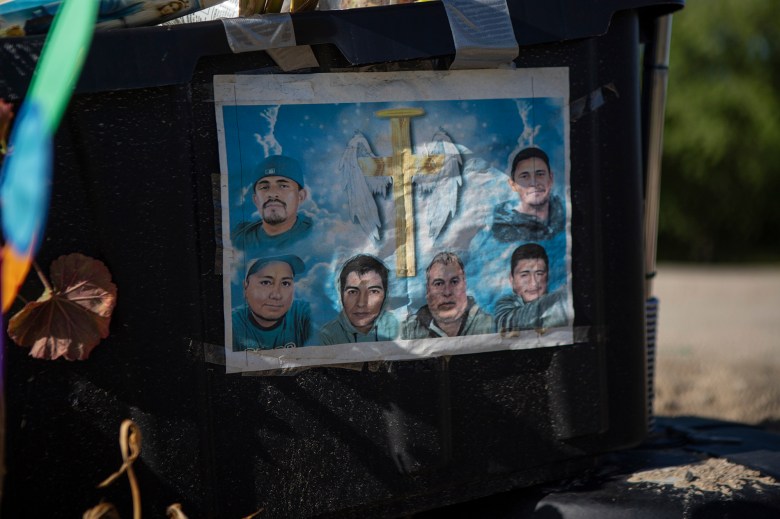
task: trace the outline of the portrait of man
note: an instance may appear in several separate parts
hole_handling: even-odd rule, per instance
[[[426,269],[426,304],[404,322],[402,333],[402,339],[413,339],[473,335],[494,333],[494,322],[491,316],[483,311],[468,293],[463,262],[457,255],[451,252],[441,252],[436,254]]]
[[[565,229],[565,212],[562,200],[552,193],[554,182],[554,176],[548,156],[543,150],[537,147],[529,147],[518,152],[513,159],[508,182],[510,188],[518,195],[518,200],[505,202],[495,207],[493,215],[492,234],[499,242],[538,241],[549,239]]]
[[[501,332],[517,330],[558,327],[567,325],[569,321],[566,302],[568,298],[564,286],[548,294],[549,258],[544,248],[535,242],[516,247],[511,257],[509,279],[513,293],[502,297],[496,303],[495,317],[497,328]]]
[[[256,259],[250,264],[243,282],[243,291],[245,303],[232,311],[233,351],[260,350],[299,347],[303,346],[311,334],[311,313],[309,303],[295,299],[295,277],[305,270],[304,262],[295,255],[284,255]]]
[[[274,155],[263,160],[255,169],[252,200],[260,216],[258,220],[238,223],[231,235],[232,245],[241,250],[252,250],[273,248],[286,246],[308,236],[311,232],[313,223],[311,217],[298,212],[299,205],[307,199],[307,192],[304,186],[304,176],[302,167],[297,160],[283,155]]]
[[[324,345],[384,341],[398,338],[399,324],[396,318],[386,310],[388,284],[388,268],[378,259],[368,254],[359,254],[346,261],[342,267],[338,282],[342,309],[337,318],[324,325],[320,332],[320,343]]]

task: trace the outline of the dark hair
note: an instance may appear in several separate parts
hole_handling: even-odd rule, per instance
[[[529,243],[520,246],[515,249],[512,254],[510,264],[510,275],[513,275],[514,269],[519,261],[531,259],[543,259],[545,266],[549,270],[549,261],[548,256],[545,250],[541,245],[534,243]]]
[[[444,265],[448,265],[456,262],[460,266],[461,270],[465,273],[465,268],[463,263],[461,259],[453,252],[444,251],[436,254],[426,269],[426,283],[428,280],[428,275],[434,264],[438,263]]]
[[[520,151],[514,156],[509,174],[510,178],[514,181],[514,172],[517,165],[521,161],[533,158],[537,158],[543,160],[547,167],[548,171],[551,171],[549,159],[548,155],[541,149],[537,147],[529,147]]]
[[[377,258],[367,254],[359,254],[349,259],[343,264],[339,278],[339,290],[342,295],[346,284],[346,279],[351,272],[356,272],[360,277],[370,272],[376,272],[380,277],[383,284],[383,288],[387,294],[388,286],[388,268]]]

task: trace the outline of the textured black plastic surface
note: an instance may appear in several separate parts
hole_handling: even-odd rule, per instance
[[[415,515],[414,519],[435,519],[455,516],[472,517],[488,516],[497,519],[621,519],[626,517],[641,519],[727,519],[732,518],[773,519],[780,516],[780,486],[768,479],[780,477],[780,434],[747,425],[700,418],[679,417],[658,419],[659,430],[645,443],[633,449],[607,455],[599,468],[585,473],[574,479],[509,492]],[[706,469],[696,470],[701,465],[719,458],[742,467],[731,466],[727,473],[715,473]],[[709,466],[726,468],[724,463]]]
[[[413,5],[398,5],[375,8],[325,12],[315,11],[291,15],[298,45],[335,46],[350,66],[451,56],[455,50],[444,7],[440,2],[424,2]],[[90,92],[182,84],[190,81],[200,59],[206,56],[218,56],[230,53],[222,22],[213,21],[162,28],[145,28],[97,33],[87,59],[76,91]],[[685,0],[601,0],[595,3],[576,0],[509,0],[508,6],[518,44],[524,46],[545,44],[599,36],[605,34],[615,13],[635,9],[647,18],[681,8]],[[23,95],[43,43],[43,35],[21,39],[6,39],[7,45],[0,45],[0,90],[5,92],[6,98]]]
[[[394,363],[377,372],[316,368],[288,377],[227,376],[223,366],[204,362],[204,345],[223,343],[222,278],[215,265],[213,184],[219,169],[212,89],[212,75],[250,71],[279,72],[264,52],[219,56],[219,42],[209,43],[189,81],[166,80],[161,87],[76,94],[56,138],[56,165],[49,224],[38,262],[44,266],[63,253],[81,252],[106,262],[120,291],[110,335],[85,363],[37,362],[15,347],[8,354],[8,471],[2,506],[6,517],[75,517],[104,497],[129,511],[129,491],[121,482],[104,491],[94,487],[121,464],[116,440],[121,419],[133,418],[143,431],[143,455],[136,465],[147,517],[161,516],[169,503],[181,502],[190,517],[243,517],[264,506],[264,517],[400,515],[562,477],[593,465],[596,455],[638,443],[646,430],[638,64],[640,25],[636,10],[615,14],[609,31],[603,36],[523,47],[518,67],[570,66],[571,104],[583,107],[571,125],[572,259],[575,326],[589,328],[589,342],[571,346]],[[116,39],[138,40],[134,60],[122,64],[133,78],[144,62],[144,50],[154,38],[172,38],[197,49],[201,28],[135,29]],[[0,96],[17,97],[35,57],[17,46],[16,77],[0,81]],[[351,65],[325,45],[316,49],[323,71]],[[613,92],[599,108],[576,103],[607,84]],[[36,298],[40,289],[33,280],[22,290],[28,299]],[[378,33],[387,23],[380,9],[371,24]],[[450,57],[430,54],[434,65]],[[388,52],[382,60],[400,60]]]

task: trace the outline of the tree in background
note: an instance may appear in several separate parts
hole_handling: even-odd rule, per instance
[[[780,2],[775,0],[688,0],[685,9],[674,16],[664,150],[659,243],[659,258],[663,260],[727,261],[742,260],[780,260],[780,81]]]

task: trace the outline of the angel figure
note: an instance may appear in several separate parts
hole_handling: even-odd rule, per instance
[[[357,131],[348,144],[339,163],[340,180],[346,192],[351,221],[357,222],[366,233],[378,241],[382,225],[374,195],[384,195],[394,180],[390,173],[383,175],[388,160],[374,154],[368,141],[363,134]],[[458,149],[444,130],[439,129],[424,147],[424,156],[418,157],[420,164],[426,164],[415,171],[412,178],[402,176],[404,184],[419,186],[421,194],[430,195],[435,189],[437,197],[435,203],[428,205],[427,211],[428,217],[429,237],[436,239],[443,229],[449,218],[455,214],[459,189],[462,183],[461,170],[462,160]],[[440,160],[429,160],[436,157]],[[404,202],[396,200],[396,204]],[[400,175],[406,175],[405,171]]]

